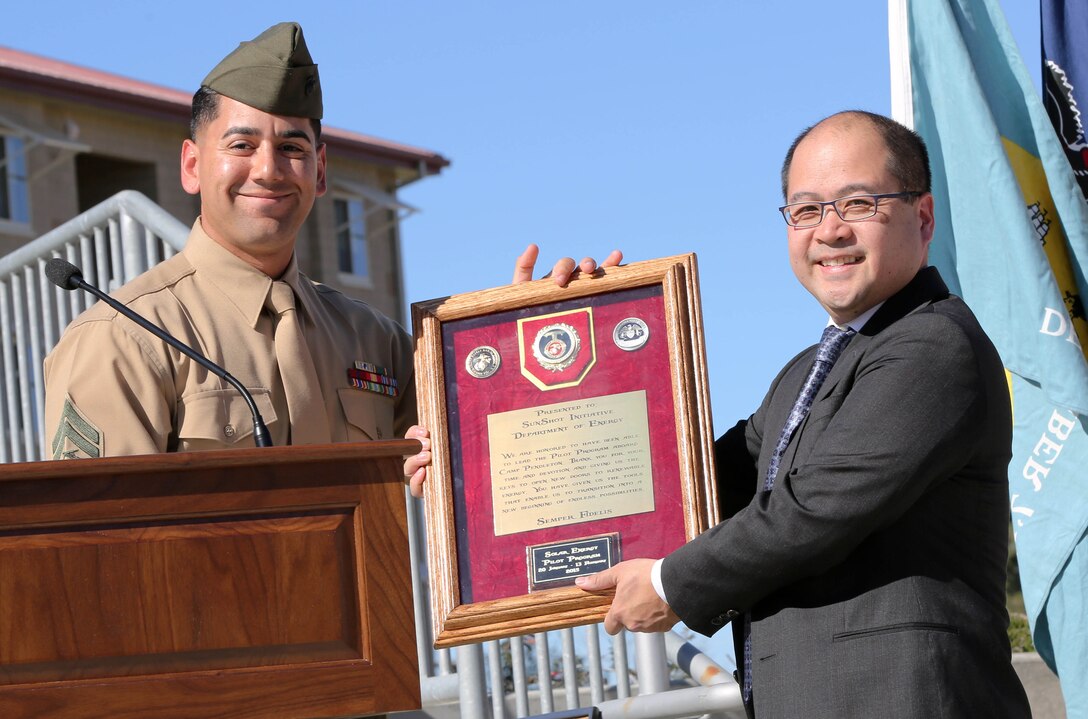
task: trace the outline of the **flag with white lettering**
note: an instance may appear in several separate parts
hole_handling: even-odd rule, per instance
[[[938,222],[930,256],[955,292],[965,298],[998,348],[1009,374],[1015,426],[1009,488],[1023,591],[1037,649],[1061,679],[1069,715],[1088,717],[1088,431],[1088,366],[1083,349],[1088,333],[1082,298],[1088,264],[1088,208],[1009,30],[997,0],[910,0],[908,10],[915,129],[927,140],[933,167]]]

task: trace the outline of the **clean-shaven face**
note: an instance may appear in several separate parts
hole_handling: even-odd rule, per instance
[[[262,269],[277,268],[281,271],[289,261],[299,229],[308,215],[316,197],[325,193],[325,147],[316,145],[310,120],[269,114],[229,98],[220,96],[217,116],[200,130],[195,142],[186,139],[182,149],[182,184],[188,192],[201,195],[201,225],[209,236],[235,254]]]
[[[820,303],[836,323],[846,323],[901,290],[927,262],[927,252],[933,229],[933,196],[927,194],[918,199],[879,199],[875,216],[864,220],[845,223],[830,206],[819,226],[804,228],[788,227],[789,256],[792,269],[801,283]],[[887,149],[879,133],[865,120],[848,117],[835,117],[814,128],[796,148],[789,171],[787,203],[811,200],[826,201],[857,194],[877,194],[917,190],[901,187],[887,169]]]

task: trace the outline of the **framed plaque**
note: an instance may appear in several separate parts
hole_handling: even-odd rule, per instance
[[[625,559],[664,556],[717,522],[708,387],[695,255],[691,254],[599,270],[591,276],[578,276],[564,289],[547,279],[413,304],[420,423],[432,432],[432,466],[425,486],[430,579],[436,648],[601,621],[612,597],[587,593],[573,586],[576,577],[597,572]]]

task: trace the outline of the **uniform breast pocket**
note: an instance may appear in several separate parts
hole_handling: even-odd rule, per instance
[[[235,389],[216,389],[196,393],[181,398],[178,410],[178,451],[192,451],[227,448],[238,445],[246,446],[246,440],[252,445],[253,416],[244,398]],[[269,389],[250,389],[256,405],[266,425],[271,425],[277,418],[272,404]]]
[[[346,421],[347,441],[393,439],[394,399],[374,393],[366,392],[351,388],[345,388],[337,390]]]

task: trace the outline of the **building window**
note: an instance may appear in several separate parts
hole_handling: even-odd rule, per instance
[[[340,272],[363,278],[368,277],[368,265],[365,216],[363,198],[346,196],[334,198],[335,234],[337,240],[338,268]]]
[[[22,224],[29,224],[29,207],[27,191],[24,143],[20,138],[10,135],[0,134],[0,221],[4,220]]]

